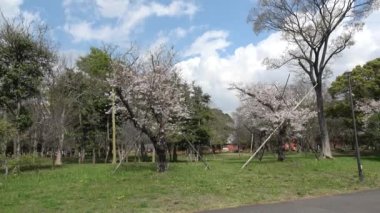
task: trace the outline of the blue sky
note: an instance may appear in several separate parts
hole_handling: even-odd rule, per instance
[[[249,10],[253,5],[252,1],[234,1],[230,0],[221,2],[220,0],[209,0],[205,1],[199,0],[189,0],[185,1],[177,1],[185,4],[194,6],[194,12],[184,13],[179,12],[175,15],[161,16],[152,15],[144,19],[132,29],[128,36],[128,41],[135,41],[143,47],[147,47],[156,41],[158,37],[169,34],[175,30],[189,30],[184,38],[176,38],[170,41],[178,51],[185,48],[203,32],[210,30],[228,30],[229,34],[229,39],[233,41],[226,51],[231,51],[240,46],[259,42],[265,35],[255,35],[252,31],[250,25],[246,20]],[[24,0],[20,8],[23,10],[39,14],[40,18],[50,26],[53,32],[54,37],[60,44],[60,48],[64,50],[75,49],[86,51],[90,46],[97,45],[102,45],[100,39],[91,39],[79,42],[75,40],[75,36],[70,35],[65,29],[65,25],[72,19],[76,21],[81,21],[85,20],[92,23],[95,26],[102,26],[106,25],[115,26],[121,22],[119,17],[102,17],[97,10],[97,5],[95,0],[83,1],[66,1],[28,0]],[[174,1],[163,0],[154,2],[163,6],[170,6]],[[147,6],[153,1],[145,1]],[[65,2],[72,2],[66,5]],[[124,0],[120,2],[128,2]],[[111,1],[103,1],[107,3]],[[103,42],[107,42],[106,38]]]
[[[41,20],[49,26],[52,40],[57,44],[60,52],[75,60],[78,56],[86,54],[90,46],[100,46],[104,44],[112,44],[127,48],[131,41],[137,43],[141,49],[149,50],[162,44],[173,45],[178,53],[179,62],[177,66],[181,69],[182,77],[188,81],[194,81],[212,96],[213,105],[222,109],[227,112],[232,112],[240,104],[235,92],[227,90],[231,83],[246,84],[254,82],[263,82],[284,81],[289,72],[286,68],[279,70],[267,70],[261,62],[267,57],[279,57],[287,46],[286,42],[282,41],[279,33],[266,33],[255,35],[246,19],[250,9],[254,5],[256,0],[108,0],[0,0],[0,7],[5,16],[11,18],[21,13],[29,20]],[[359,32],[355,37],[356,45],[343,53],[340,57],[333,61],[331,67],[336,75],[376,57],[380,57],[380,31],[379,27],[380,13],[375,11],[368,19],[363,31]]]

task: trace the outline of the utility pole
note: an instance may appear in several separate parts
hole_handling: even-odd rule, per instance
[[[351,76],[351,72],[345,72],[347,73],[343,73],[348,77],[349,88],[349,92],[350,102],[352,114],[353,123],[354,133],[355,144],[357,163],[358,168],[359,180],[361,182],[363,182],[364,178],[362,170],[362,166],[361,162],[360,153],[358,142],[357,131],[355,115],[353,101],[352,95]]]
[[[116,127],[115,110],[116,112],[115,105],[115,90],[113,86],[112,91],[112,154],[113,152],[112,164],[116,164]]]

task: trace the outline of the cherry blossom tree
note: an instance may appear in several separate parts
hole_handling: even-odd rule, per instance
[[[363,119],[365,129],[367,127],[369,118],[376,113],[380,113],[380,100],[368,99],[367,99],[357,102],[357,106],[359,111],[363,113]]]
[[[164,172],[167,168],[167,164],[166,153],[167,149],[166,136],[177,129],[179,122],[188,116],[188,112],[184,96],[184,84],[181,79],[175,66],[175,56],[172,49],[168,49],[163,47],[149,53],[138,56],[138,54],[132,49],[122,56],[112,62],[115,75],[112,82],[119,100],[118,104],[125,112],[127,119],[132,121],[133,125],[147,135],[152,142],[158,156],[157,167],[158,172]]]
[[[294,88],[290,87],[288,89],[274,85],[260,84],[254,84],[245,88],[234,86],[240,93],[241,103],[239,113],[248,120],[252,120],[251,123],[252,126],[263,126],[273,131],[277,126],[281,125],[279,129],[277,141],[278,141],[278,160],[282,162],[285,158],[282,148],[288,131],[301,132],[304,128],[304,124],[311,118],[316,116],[316,112],[306,107],[301,107],[293,110],[297,103],[302,99],[304,94],[299,94]],[[256,121],[256,123],[252,123],[252,121]]]

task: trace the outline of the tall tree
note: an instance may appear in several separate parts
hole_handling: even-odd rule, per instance
[[[104,133],[107,128],[107,124],[109,115],[106,112],[112,107],[110,101],[111,86],[107,80],[112,77],[112,61],[110,55],[104,50],[92,47],[89,54],[79,59],[77,62],[78,69],[88,75],[87,82],[87,90],[82,99],[84,101],[81,110],[83,124],[87,127],[87,132],[90,137],[93,152],[93,161],[95,161],[95,149],[99,147],[99,134]],[[113,148],[113,158],[112,162],[116,164],[116,142],[114,139]]]
[[[63,71],[55,77],[54,81],[49,89],[48,96],[48,120],[49,126],[48,130],[50,138],[49,138],[56,153],[55,165],[62,165],[62,153],[64,146],[65,137],[68,131],[73,129],[74,123],[77,123],[78,117],[81,109],[80,105],[80,101],[86,88],[83,82],[84,82],[85,76],[80,72],[75,72],[62,66]]]
[[[15,126],[17,130],[14,142],[14,153],[16,156],[20,154],[20,135],[22,128],[21,124],[23,119],[22,113],[23,109],[23,105],[26,100],[38,94],[43,77],[46,73],[51,71],[55,57],[48,39],[47,38],[47,27],[35,22],[30,23],[24,22],[22,18],[14,20],[8,20],[2,17],[0,21],[0,102],[1,106],[6,108],[7,112],[14,116]]]
[[[211,117],[211,113],[209,105],[210,101],[210,95],[203,93],[203,92],[201,87],[197,86],[193,83],[188,89],[186,96],[187,104],[189,111],[189,117],[184,124],[180,135],[190,142],[195,144],[199,151],[201,145],[208,145],[210,140],[210,129],[208,125],[208,121],[209,121]],[[191,153],[194,151],[191,147],[188,147]]]
[[[358,116],[357,120],[359,125],[359,129],[363,130],[369,138],[368,140],[369,144],[373,144],[372,139],[376,139],[376,126],[379,119],[378,115],[380,110],[380,58],[372,60],[361,66],[359,65],[354,68],[350,73],[352,84],[352,92],[355,98],[354,105]],[[352,128],[351,112],[349,104],[349,94],[348,89],[349,87],[348,76],[342,74],[336,78],[329,89],[329,91],[334,100],[327,109],[328,114],[332,117],[347,119],[346,125],[348,128]]]
[[[164,172],[167,168],[167,161],[166,157],[167,145],[166,138],[169,132],[179,127],[178,123],[184,118],[188,116],[188,111],[184,96],[183,82],[177,72],[175,65],[175,58],[172,50],[163,47],[153,52],[146,54],[139,58],[135,55],[139,55],[132,51],[125,54],[123,59],[115,60],[113,66],[115,73],[115,77],[112,82],[116,87],[116,92],[120,101],[119,106],[125,110],[127,118],[132,121],[133,125],[147,135],[152,142],[158,156],[157,167],[158,172]]]
[[[332,59],[348,47],[354,45],[353,36],[356,31],[360,30],[363,25],[363,19],[373,10],[376,5],[377,0],[301,0],[259,0],[256,7],[251,10],[248,19],[253,25],[253,29],[257,33],[264,31],[278,31],[282,33],[284,39],[290,43],[284,57],[279,60],[266,61],[275,67],[290,63],[297,65],[308,77],[313,85],[316,85],[315,90],[317,101],[318,115],[322,144],[322,154],[328,158],[332,157],[324,111],[322,90],[323,78],[328,69],[328,66]]]

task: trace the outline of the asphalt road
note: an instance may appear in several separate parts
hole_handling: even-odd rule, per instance
[[[364,191],[355,193],[308,199],[292,201],[270,204],[247,206],[225,209],[207,211],[203,213],[278,213],[276,212],[283,213],[380,213],[380,189],[376,190]]]

